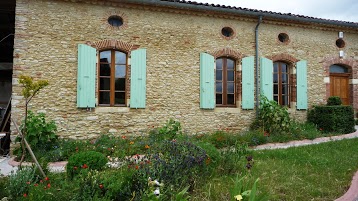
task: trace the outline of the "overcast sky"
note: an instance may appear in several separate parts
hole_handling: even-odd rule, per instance
[[[284,0],[221,0],[193,0],[199,2],[226,5],[234,6],[238,7],[255,9],[267,11],[271,11],[283,13],[288,13],[297,14],[327,19],[346,21],[354,22],[358,22],[358,0]]]

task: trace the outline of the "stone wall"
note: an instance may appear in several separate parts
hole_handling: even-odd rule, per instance
[[[204,52],[216,54],[215,56],[225,56],[225,49],[236,54],[230,56],[238,58],[237,69],[241,63],[238,55],[251,56],[255,55],[255,39],[254,30],[258,20],[235,16],[216,16],[211,14],[186,11],[176,12],[172,9],[126,5],[117,3],[105,3],[101,1],[86,3],[51,0],[17,0],[14,62],[12,115],[19,121],[23,117],[24,103],[17,77],[22,74],[30,75],[38,79],[48,79],[50,85],[41,91],[31,102],[30,109],[37,112],[45,112],[48,117],[57,121],[60,136],[75,138],[92,138],[101,133],[126,134],[140,134],[153,127],[160,126],[171,117],[180,121],[184,129],[191,133],[212,131],[226,128],[232,131],[245,130],[255,116],[255,110],[241,110],[239,103],[237,108],[217,108],[213,110],[203,110],[199,108],[199,53]],[[89,110],[76,108],[77,50],[77,44],[94,44],[106,40],[120,41],[141,48],[147,48],[147,92],[146,109],[112,108],[99,107]],[[274,59],[275,55],[287,54],[298,60],[308,60],[308,86],[309,106],[325,102],[326,98],[325,67],[322,63],[325,58],[338,58],[338,49],[335,45],[339,30],[322,30],[316,26],[296,25],[264,20],[259,29],[259,51],[261,56]],[[346,58],[357,59],[358,51],[358,34],[346,31],[344,38],[347,44],[344,49]],[[125,25],[118,29],[108,25],[107,20],[110,15],[120,15],[124,20]],[[221,28],[229,26],[235,30],[235,36],[229,41],[221,36]],[[289,112],[297,119],[304,120],[307,112],[295,110],[293,105]],[[291,40],[287,43],[282,43],[277,40],[278,33],[287,33]],[[358,79],[356,64],[354,64],[354,79]]]

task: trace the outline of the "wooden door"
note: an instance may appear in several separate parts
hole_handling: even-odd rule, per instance
[[[339,73],[332,74],[331,72],[330,77],[330,96],[338,96],[341,98],[343,106],[344,105],[348,105],[350,104],[349,99],[350,99],[349,88],[349,74]]]

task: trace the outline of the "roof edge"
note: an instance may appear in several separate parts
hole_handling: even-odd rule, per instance
[[[306,23],[313,23],[318,24],[335,26],[351,28],[358,28],[358,23],[352,22],[348,22],[336,20],[331,20],[300,15],[290,14],[292,13],[281,13],[266,11],[229,6],[217,5],[206,3],[207,4],[202,3],[198,3],[193,1],[177,0],[117,0],[117,1],[137,4],[142,5],[157,6],[170,7],[174,7],[182,9],[186,9],[202,11],[210,11],[223,13],[230,14],[243,15],[253,17],[257,17],[261,16],[264,18],[285,20],[290,21],[294,21]]]

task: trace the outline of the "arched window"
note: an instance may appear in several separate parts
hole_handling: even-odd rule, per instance
[[[227,57],[222,57],[217,59],[216,60],[216,105],[219,106],[235,106],[236,102],[235,98],[236,96],[235,91],[236,93],[235,84],[235,76],[236,78],[235,71],[236,73],[235,66],[235,60],[232,59]]]
[[[106,50],[100,52],[99,61],[98,86],[99,91],[98,96],[99,105],[108,106],[126,106],[126,86],[127,64],[127,54],[123,52],[116,50]]]
[[[273,77],[273,99],[280,105],[290,106],[289,105],[290,101],[290,72],[289,65],[286,63],[279,61],[278,62],[274,62]]]
[[[335,65],[331,65],[330,68],[330,73],[348,73],[348,69],[346,67],[339,65],[333,64]]]

